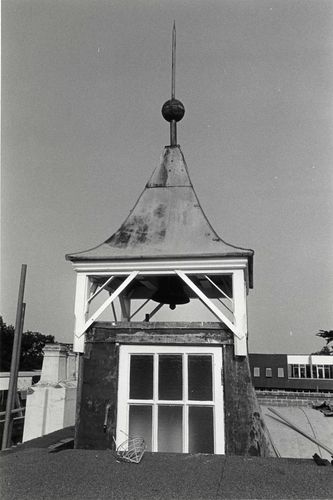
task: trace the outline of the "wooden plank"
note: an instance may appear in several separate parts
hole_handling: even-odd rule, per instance
[[[206,275],[204,275],[207,280],[219,291],[220,291],[221,294],[233,304],[233,299],[228,296],[222,289],[215,284],[213,280]]]
[[[49,446],[47,450],[49,454],[50,453],[53,453],[64,450],[65,449],[73,449],[74,447],[74,438],[64,438],[58,442]]]
[[[88,299],[88,303],[89,303],[104,290],[109,283],[114,279],[114,276],[112,276],[108,278],[103,285],[98,288]]]
[[[161,303],[157,305],[152,311],[149,315],[149,319],[150,319],[162,308],[164,304]]]
[[[209,335],[206,333],[193,333],[189,334],[185,333],[172,334],[160,333],[147,333],[140,332],[133,334],[121,333],[117,333],[115,337],[110,340],[117,343],[134,344],[156,344],[160,343],[171,344],[199,344],[203,345],[210,344],[215,344],[219,345],[226,344],[231,344],[233,343],[232,339],[227,339],[223,336],[215,333]],[[103,341],[107,342],[107,339]]]
[[[139,306],[134,313],[130,316],[129,320],[131,320],[140,310],[144,308],[144,307],[151,299],[149,298],[145,300],[144,303]]]

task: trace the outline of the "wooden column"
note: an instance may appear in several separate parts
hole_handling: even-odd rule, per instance
[[[235,356],[247,356],[247,315],[246,292],[246,285],[244,277],[244,270],[234,270],[232,275],[233,289],[234,311],[234,323],[239,336],[235,336]]]
[[[82,273],[78,273],[77,276],[76,286],[75,303],[75,311],[74,309],[75,318],[74,339],[73,348],[74,352],[84,352],[85,335],[81,333],[83,332],[87,317],[89,304],[88,303],[88,294],[89,280],[87,275]]]

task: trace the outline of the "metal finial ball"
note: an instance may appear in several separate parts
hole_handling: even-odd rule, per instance
[[[185,109],[183,104],[178,100],[173,98],[174,99],[169,100],[163,104],[161,112],[163,116],[166,121],[170,122],[174,120],[177,122],[181,120],[183,117],[185,113]]]

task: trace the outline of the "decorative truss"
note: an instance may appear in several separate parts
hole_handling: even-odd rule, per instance
[[[148,273],[143,270],[133,270],[121,272],[109,273],[77,272],[77,279],[75,309],[75,321],[74,350],[78,352],[84,352],[85,333],[109,306],[111,306],[115,322],[118,321],[115,306],[115,299],[119,299],[121,314],[121,321],[130,321],[148,304],[155,289],[148,278],[161,276],[159,272]],[[247,291],[245,269],[238,268],[219,271],[215,270],[211,273],[206,270],[192,269],[181,270],[175,268],[163,272],[163,274],[175,274],[186,284],[193,297],[198,298],[218,320],[228,327],[234,335],[235,354],[241,356],[247,355],[247,322],[246,299]],[[144,302],[132,313],[131,309],[131,299],[133,292],[133,286],[138,279],[147,289],[147,294],[144,298]],[[108,291],[109,295],[93,314],[89,315],[90,306],[93,301],[103,290]],[[213,276],[228,275],[231,279],[231,293],[223,288]],[[163,304],[157,304],[147,317],[149,321],[163,306]],[[218,301],[218,305],[212,301],[212,297]]]

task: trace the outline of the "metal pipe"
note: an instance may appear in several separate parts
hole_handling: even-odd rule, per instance
[[[15,327],[11,363],[10,375],[6,407],[6,411],[2,442],[2,449],[10,447],[11,441],[11,417],[17,389],[17,379],[19,366],[21,341],[23,328],[25,309],[25,304],[23,303],[27,264],[22,264],[17,306]]]
[[[177,144],[177,129],[176,120],[172,120],[170,123],[170,145],[172,146],[176,146]]]

